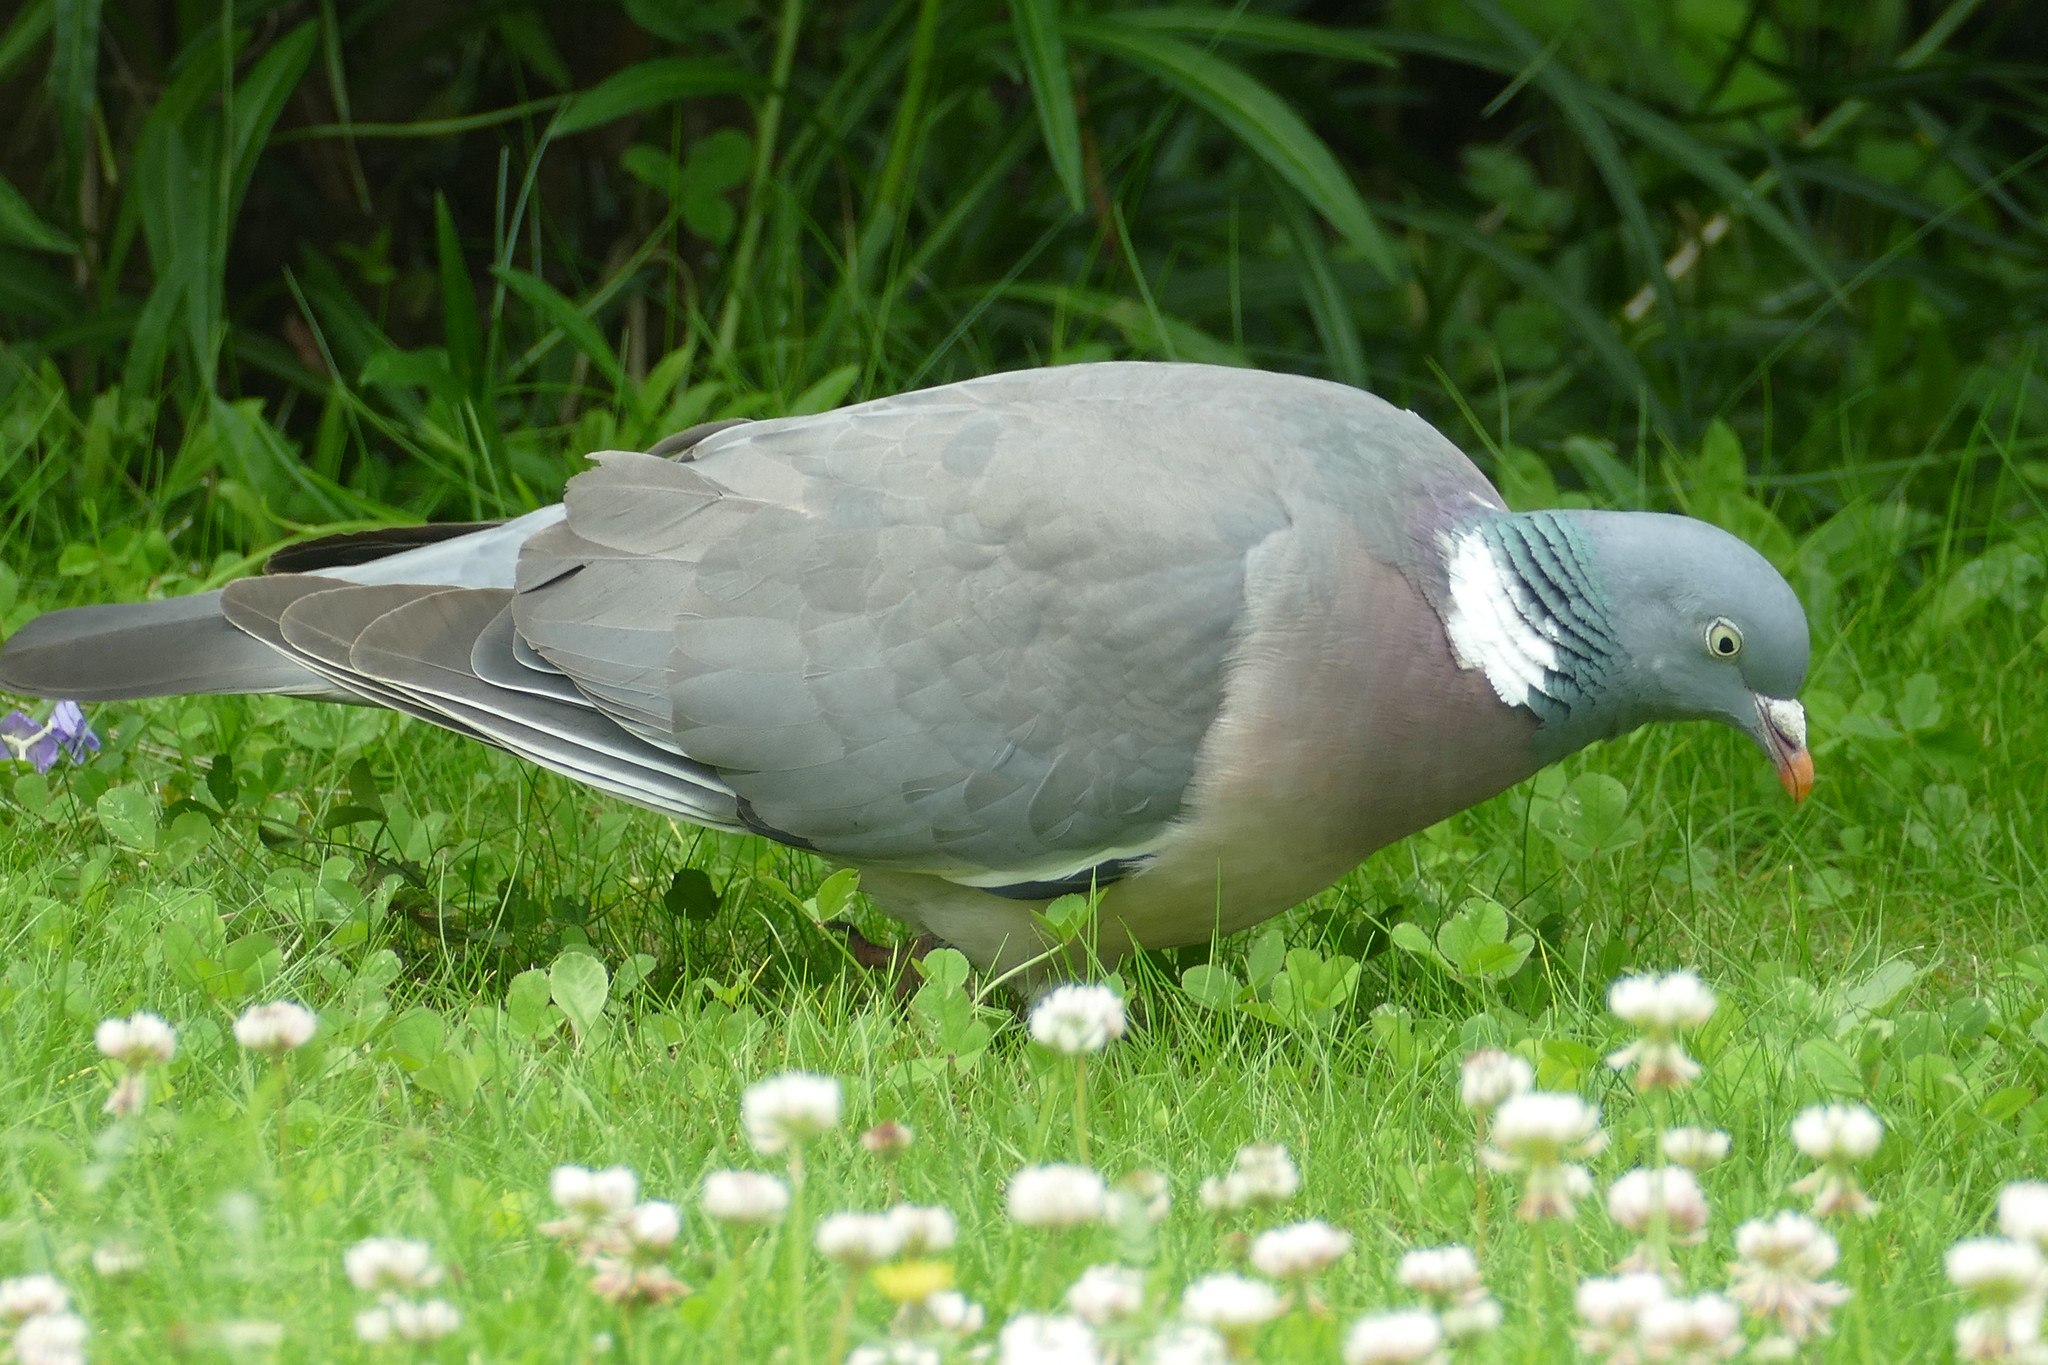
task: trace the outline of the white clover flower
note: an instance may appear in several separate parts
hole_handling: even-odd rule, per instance
[[[1244,1146],[1236,1153],[1230,1171],[1223,1176],[1207,1178],[1201,1183],[1200,1196],[1206,1207],[1224,1212],[1255,1206],[1277,1205],[1291,1199],[1301,1188],[1301,1176],[1285,1147],[1274,1143],[1257,1143]]]
[[[1319,1275],[1351,1249],[1353,1239],[1351,1234],[1320,1220],[1307,1220],[1268,1230],[1257,1235],[1252,1241],[1249,1258],[1253,1267],[1269,1278],[1284,1281],[1307,1279]]]
[[[1065,1304],[1074,1315],[1093,1327],[1099,1328],[1136,1316],[1144,1307],[1145,1279],[1143,1271],[1120,1265],[1095,1265],[1087,1268],[1066,1293]]]
[[[1711,1017],[1718,1003],[1715,995],[1695,972],[1685,970],[1662,974],[1639,974],[1618,979],[1610,988],[1609,1008],[1622,1021],[1647,1033],[1673,1033],[1700,1027]]]
[[[694,1292],[665,1265],[632,1256],[595,1255],[588,1262],[594,1272],[590,1285],[592,1292],[608,1302],[621,1305],[636,1304],[661,1305]]]
[[[1660,1215],[1672,1240],[1681,1245],[1693,1245],[1702,1240],[1709,1213],[1705,1196],[1692,1172],[1684,1167],[1635,1168],[1611,1182],[1606,1203],[1610,1217],[1622,1228],[1639,1236],[1647,1234]]]
[[[22,1320],[14,1332],[8,1357],[18,1365],[86,1365],[84,1348],[88,1333],[87,1325],[81,1317],[68,1311],[32,1315]]]
[[[430,1287],[439,1281],[442,1273],[433,1265],[431,1246],[423,1241],[391,1237],[372,1237],[358,1242],[348,1248],[343,1255],[344,1268],[349,1280],[359,1291],[372,1294],[412,1292]]]
[[[354,1330],[359,1340],[368,1345],[383,1345],[394,1339],[392,1318],[388,1307],[380,1305],[357,1313],[353,1321]]]
[[[1035,1314],[1022,1314],[1010,1319],[997,1338],[997,1365],[1101,1365],[1102,1358],[1093,1333],[1085,1324],[1072,1317]]]
[[[63,1314],[69,1311],[70,1303],[68,1292],[56,1278],[47,1274],[31,1274],[18,1277],[0,1280],[0,1324],[14,1324],[31,1317]]]
[[[1446,1343],[1463,1345],[1483,1339],[1499,1330],[1504,1320],[1502,1306],[1489,1295],[1482,1293],[1471,1300],[1450,1305],[1437,1311]]]
[[[357,1337],[367,1344],[379,1345],[395,1341],[413,1344],[425,1344],[440,1340],[456,1331],[462,1322],[459,1312],[445,1301],[436,1299],[417,1303],[400,1299],[391,1299],[355,1316],[354,1324]]]
[[[666,1254],[680,1236],[682,1223],[680,1211],[674,1204],[663,1201],[648,1201],[636,1205],[623,1217],[621,1229],[627,1241],[638,1254],[656,1256]]]
[[[1659,1149],[1665,1160],[1696,1172],[1702,1172],[1712,1168],[1727,1157],[1732,1141],[1727,1133],[1698,1127],[1674,1127],[1659,1134]]]
[[[1642,1358],[1636,1352],[1641,1318],[1651,1307],[1671,1299],[1670,1288],[1659,1274],[1637,1272],[1611,1277],[1598,1277],[1585,1280],[1575,1290],[1574,1303],[1581,1325],[1573,1336],[1582,1351],[1595,1359],[1617,1365],[1631,1365]]]
[[[1104,1220],[1119,1227],[1140,1229],[1162,1223],[1170,1212],[1172,1200],[1170,1186],[1164,1174],[1153,1169],[1141,1169],[1126,1173],[1109,1192]]]
[[[1264,1281],[1229,1273],[1212,1273],[1193,1281],[1184,1290],[1181,1301],[1181,1314],[1188,1321],[1210,1327],[1229,1338],[1250,1331],[1280,1315],[1287,1303],[1274,1287]]]
[[[1473,1251],[1462,1244],[1444,1247],[1412,1250],[1404,1255],[1397,1270],[1397,1282],[1427,1297],[1436,1311],[1445,1340],[1456,1346],[1498,1331],[1503,1315],[1500,1305],[1486,1292]]]
[[[1802,1153],[1821,1164],[1819,1169],[1792,1185],[1793,1192],[1811,1195],[1813,1211],[1822,1217],[1839,1213],[1868,1217],[1879,1208],[1863,1191],[1852,1169],[1875,1153],[1882,1139],[1883,1125],[1874,1113],[1862,1105],[1829,1104],[1807,1108],[1796,1117],[1791,1130],[1794,1143]]]
[[[1174,1323],[1164,1328],[1147,1343],[1143,1357],[1144,1365],[1230,1365],[1230,1350],[1228,1342],[1211,1328],[1191,1323]]]
[[[1748,1220],[1737,1229],[1735,1241],[1739,1259],[1730,1264],[1729,1296],[1754,1318],[1769,1324],[1776,1336],[1796,1345],[1828,1332],[1832,1311],[1850,1298],[1850,1290],[1838,1283],[1821,1279],[1839,1260],[1839,1249],[1834,1239],[1809,1217],[1786,1210],[1768,1218]]]
[[[1812,1219],[1792,1211],[1782,1211],[1768,1218],[1748,1220],[1737,1229],[1735,1240],[1738,1254],[1745,1259],[1769,1266],[1786,1268],[1810,1279],[1827,1273],[1839,1261],[1839,1248],[1834,1238]]]
[[[1738,1308],[1728,1299],[1710,1292],[1687,1298],[1667,1298],[1644,1307],[1637,1327],[1647,1359],[1679,1365],[1705,1365],[1738,1355],[1744,1347]]]
[[[2048,1360],[2048,1346],[2041,1342],[2039,1313],[2022,1310],[1981,1310],[1962,1316],[1955,1325],[1956,1354],[1959,1360],[1967,1362],[2004,1362],[2008,1365],[2041,1365]]]
[[[1816,1161],[1860,1163],[1875,1153],[1882,1141],[1883,1125],[1874,1113],[1862,1105],[1831,1104],[1810,1107],[1796,1116],[1791,1131],[1794,1143],[1803,1154]]]
[[[1638,1030],[1643,1036],[1606,1059],[1615,1070],[1637,1069],[1632,1083],[1640,1090],[1686,1087],[1700,1075],[1700,1065],[1685,1053],[1679,1036],[1705,1023],[1716,1006],[1716,998],[1694,972],[1630,976],[1615,982],[1608,995],[1611,1011]]]
[[[943,1365],[943,1353],[936,1347],[910,1339],[896,1339],[881,1343],[861,1346],[850,1352],[846,1358],[846,1365]]]
[[[831,1077],[792,1070],[760,1081],[743,1092],[741,1108],[742,1124],[752,1147],[762,1155],[774,1155],[828,1132],[841,1121],[842,1093],[839,1081]]]
[[[786,1215],[790,1202],[790,1191],[783,1179],[764,1173],[736,1170],[720,1170],[708,1173],[702,1181],[700,1201],[706,1215],[722,1222],[753,1225],[778,1222]]]
[[[1108,1188],[1102,1176],[1091,1168],[1067,1164],[1052,1164],[1023,1167],[1012,1179],[1006,1196],[1010,1218],[1026,1226],[1070,1228],[1100,1221],[1106,1212]]]
[[[1436,1316],[1427,1310],[1407,1309],[1370,1315],[1360,1318],[1347,1333],[1342,1346],[1343,1365],[1439,1365],[1448,1358],[1443,1350],[1444,1334]]]
[[[1606,1139],[1599,1129],[1600,1111],[1574,1094],[1528,1091],[1505,1101],[1495,1115],[1487,1146],[1481,1150],[1482,1161],[1492,1170],[1520,1173],[1524,1177],[1523,1197],[1516,1213],[1525,1220],[1573,1217],[1577,1201],[1591,1192],[1591,1177],[1573,1158],[1594,1156],[1605,1147]]]
[[[96,1274],[104,1278],[114,1279],[134,1274],[147,1267],[147,1257],[142,1251],[125,1242],[113,1241],[97,1246],[91,1254],[91,1263]]]
[[[954,1290],[943,1290],[928,1296],[922,1303],[922,1310],[939,1331],[953,1336],[967,1336],[980,1331],[985,1324],[986,1316],[983,1307]]]
[[[95,1045],[103,1055],[131,1069],[169,1062],[175,1054],[176,1038],[173,1027],[157,1014],[138,1012],[125,1019],[110,1018],[101,1022],[95,1030]]]
[[[957,1240],[957,1224],[951,1212],[943,1207],[900,1203],[887,1211],[886,1216],[897,1234],[903,1255],[913,1257],[930,1256],[940,1254],[952,1248]]]
[[[584,1259],[599,1254],[622,1254],[629,1249],[623,1226],[638,1198],[638,1180],[633,1171],[620,1165],[595,1171],[576,1165],[562,1165],[550,1172],[550,1194],[565,1216],[539,1224],[538,1231],[571,1245]]]
[[[1460,1097],[1462,1105],[1482,1122],[1510,1097],[1530,1091],[1534,1083],[1534,1070],[1525,1059],[1497,1049],[1483,1049],[1466,1056],[1460,1067]]]
[[[1471,1250],[1462,1244],[1437,1248],[1414,1249],[1404,1254],[1397,1268],[1397,1283],[1434,1300],[1459,1298],[1483,1287],[1476,1258]]]
[[[2001,1189],[1997,1203],[1998,1220],[2001,1231],[2008,1237],[2031,1244],[2048,1257],[2048,1182],[2018,1181],[2009,1183]]]
[[[1097,985],[1069,984],[1050,990],[1030,1012],[1028,1027],[1036,1043],[1062,1055],[1077,1056],[1100,1052],[1126,1032],[1125,1012],[1122,1000],[1109,988]]]
[[[886,1120],[864,1131],[859,1138],[862,1148],[874,1155],[890,1158],[898,1156],[909,1149],[915,1141],[915,1130],[908,1125],[896,1120]]]
[[[630,1210],[638,1199],[638,1180],[631,1168],[615,1166],[595,1171],[576,1165],[562,1165],[553,1169],[550,1178],[550,1194],[555,1203],[566,1212],[594,1219],[621,1218]]]
[[[862,1269],[894,1259],[903,1248],[903,1236],[886,1213],[839,1212],[820,1220],[814,1235],[814,1245],[821,1256],[856,1269]]]
[[[279,1056],[302,1047],[314,1034],[317,1028],[317,1016],[310,1010],[295,1002],[275,1001],[250,1007],[237,1018],[233,1026],[233,1034],[239,1044],[252,1051]]]
[[[2005,1238],[1982,1237],[1962,1241],[1951,1246],[1945,1256],[1945,1269],[1951,1281],[1987,1308],[2007,1308],[2042,1297],[2048,1290],[2048,1265],[2038,1250],[2029,1243]]]

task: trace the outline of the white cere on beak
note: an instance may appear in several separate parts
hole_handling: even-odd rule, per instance
[[[1758,703],[1768,722],[1779,735],[1791,742],[1796,749],[1805,749],[1807,745],[1807,726],[1805,713],[1799,701],[1759,697]]]

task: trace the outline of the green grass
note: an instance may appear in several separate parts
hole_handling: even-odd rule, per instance
[[[1328,1313],[1294,1313],[1261,1337],[1260,1360],[1329,1360],[1354,1314],[1408,1300],[1390,1279],[1400,1249],[1473,1237],[1469,1122],[1456,1105],[1456,1060],[1478,1044],[1509,1045],[1537,1065],[1540,1084],[1597,1099],[1615,1143],[1595,1164],[1602,1182],[1646,1158],[1651,1110],[1599,1061],[1626,1036],[1603,1010],[1606,983],[1622,971],[1695,966],[1722,995],[1721,1011],[1694,1042],[1709,1072],[1674,1108],[1733,1134],[1737,1159],[1707,1175],[1713,1235],[1679,1259],[1692,1286],[1719,1287],[1738,1221],[1795,1202],[1788,1123],[1809,1102],[1855,1097],[1882,1115],[1890,1131],[1866,1176],[1883,1212],[1839,1229],[1852,1299],[1816,1360],[1943,1361],[1957,1305],[1940,1275],[1944,1246],[1985,1228],[2001,1181],[2048,1174],[2048,933],[2040,892],[2039,758],[2048,752],[2038,517],[1978,526],[1860,504],[1798,537],[1716,482],[1706,448],[1678,464],[1695,499],[1782,548],[1816,611],[1818,651],[1809,690],[1821,783],[1803,808],[1786,805],[1761,757],[1720,729],[1665,727],[1607,746],[1390,850],[1304,908],[1214,951],[1148,956],[1124,972],[1141,1024],[1090,1071],[1090,1155],[1104,1172],[1166,1171],[1176,1204],[1156,1237],[1020,1232],[1003,1215],[1003,1184],[1021,1164],[1074,1155],[1069,1070],[1025,1042],[1000,989],[978,1003],[945,962],[906,1010],[813,924],[806,898],[837,904],[816,863],[772,845],[677,827],[387,714],[262,699],[97,707],[105,751],[87,766],[0,776],[0,1276],[47,1268],[65,1279],[94,1329],[95,1360],[218,1359],[235,1322],[278,1323],[282,1342],[244,1355],[304,1361],[360,1358],[341,1250],[372,1233],[430,1239],[465,1323],[436,1358],[543,1361],[608,1359],[771,1359],[791,1339],[780,1250],[771,1235],[732,1261],[693,1204],[705,1170],[756,1165],[737,1124],[741,1089],[792,1066],[841,1077],[848,1120],[809,1153],[811,1212],[883,1206],[895,1191],[958,1214],[957,1281],[992,1317],[1045,1306],[1090,1262],[1143,1264],[1162,1308],[1196,1275],[1237,1263],[1244,1229],[1288,1217],[1320,1216],[1357,1234],[1355,1251],[1323,1284]],[[544,1235],[551,1167],[624,1163],[687,1213],[676,1269],[698,1292],[682,1304],[621,1317]],[[1613,1263],[1628,1242],[1592,1205],[1557,1246],[1495,1214],[1484,1267],[1509,1324],[1476,1361],[1559,1360],[1570,1308],[1558,1260],[1587,1272]],[[137,592],[197,571],[140,536],[0,574],[0,629],[58,601]],[[181,1047],[145,1117],[120,1123],[99,1113],[110,1077],[91,1047],[96,1021],[144,1007],[177,1023]],[[1288,1144],[1307,1184],[1283,1212],[1218,1223],[1194,1190],[1254,1139]],[[319,1009],[321,1034],[281,1069],[251,1063],[227,1033],[241,1007],[282,996]],[[2028,449],[1993,424],[1967,422],[1926,460],[1982,471],[2025,508]],[[836,1273],[807,1257],[808,1343],[821,1360],[839,1293]],[[918,1139],[894,1174],[853,1140],[884,1118],[908,1122]],[[119,1240],[147,1257],[131,1278],[97,1277],[91,1251]],[[548,996],[589,1011],[592,958],[604,965],[609,998],[576,1028]],[[880,1334],[888,1305],[870,1286],[856,1298],[857,1337]]]

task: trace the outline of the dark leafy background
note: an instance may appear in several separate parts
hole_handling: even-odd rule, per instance
[[[1994,423],[2035,456],[2044,400],[2031,360],[2048,300],[2048,8],[1994,0],[1591,0],[1137,6],[985,0],[177,3],[29,0],[0,31],[0,460],[10,545],[39,548],[147,522],[146,568],[262,544],[305,525],[362,518],[490,515],[550,498],[589,448],[645,442],[700,417],[794,411],[1009,366],[1101,356],[1174,356],[1329,374],[1415,405],[1488,463],[1521,501],[1577,492],[1604,502],[1696,505],[1789,555],[1790,534],[1877,499],[1986,523],[2038,514],[2039,460],[1964,467],[1957,425]]]

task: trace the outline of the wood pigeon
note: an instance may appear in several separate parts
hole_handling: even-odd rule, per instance
[[[612,794],[712,829],[757,833],[852,867],[883,908],[993,970],[1012,971],[1045,951],[1032,912],[1065,892],[1099,890],[1099,953],[1204,941],[1285,911],[1389,843],[1495,794],[1578,748],[1658,720],[1713,718],[1751,735],[1798,799],[1813,780],[1800,703],[1809,629],[1795,593],[1758,552],[1710,524],[1674,515],[1568,510],[1515,514],[1462,452],[1417,416],[1356,389],[1311,378],[1179,363],[1098,363],[992,375],[809,416],[703,425],[645,452],[600,452],[556,504],[501,523],[403,528],[320,539],[279,552],[264,573],[191,598],[62,610],[31,621],[0,650],[0,689],[84,700],[196,693],[274,693],[387,706],[501,748]]]

